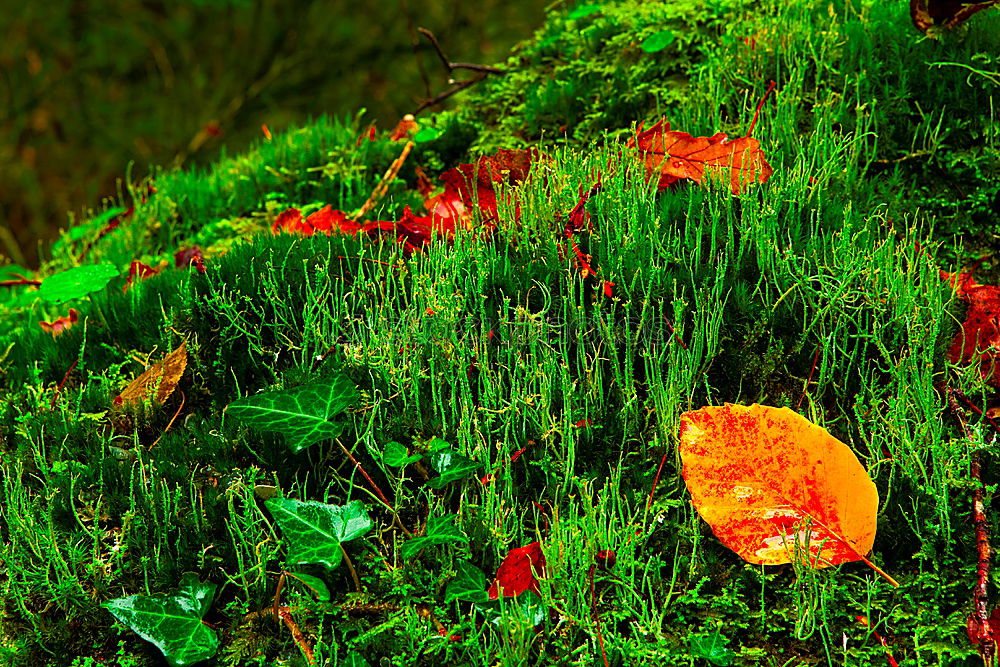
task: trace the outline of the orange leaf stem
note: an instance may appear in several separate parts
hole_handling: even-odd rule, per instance
[[[290,631],[294,640],[298,645],[310,665],[315,664],[315,658],[312,650],[301,631],[291,616],[290,609],[286,606],[281,606],[278,611],[280,617]]]
[[[764,96],[758,104],[750,126],[746,136],[751,136],[758,119],[761,109],[769,94],[775,89],[776,84],[772,79],[769,84]]]

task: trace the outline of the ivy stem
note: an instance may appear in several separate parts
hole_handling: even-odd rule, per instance
[[[360,593],[362,592],[360,581],[352,562],[342,544],[338,544],[343,556],[344,561],[348,569],[355,586],[357,592]]]
[[[346,447],[341,443],[339,439],[335,439],[337,444],[348,458],[355,466],[356,468],[367,481],[378,497],[378,498],[393,515],[394,520],[408,537],[412,537],[412,533],[404,526],[396,511],[383,492]]]

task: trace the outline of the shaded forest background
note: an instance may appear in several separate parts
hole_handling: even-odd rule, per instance
[[[448,88],[448,76],[427,40],[417,34],[417,26],[433,31],[451,60],[488,63],[502,59],[515,43],[528,37],[543,19],[546,0],[393,0],[365,3],[342,0],[59,0],[41,3],[5,1],[0,12],[0,265],[7,259],[27,267],[37,267],[39,247],[54,237],[70,218],[119,193],[129,163],[133,181],[146,174],[152,165],[174,166],[209,163],[222,151],[235,152],[260,135],[262,123],[274,131],[322,114],[351,114],[362,108],[382,128],[390,127],[424,100]]]

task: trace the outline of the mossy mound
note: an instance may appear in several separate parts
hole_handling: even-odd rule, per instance
[[[220,665],[306,664],[305,648],[319,664],[389,665],[660,664],[703,660],[712,643],[729,642],[714,658],[734,664],[876,664],[891,650],[899,661],[961,665],[977,653],[965,635],[977,559],[970,521],[970,457],[992,441],[988,425],[974,424],[967,436],[947,414],[940,386],[950,385],[985,408],[993,391],[974,368],[956,368],[945,360],[962,314],[939,270],[988,245],[998,166],[997,125],[985,110],[999,97],[982,57],[1000,51],[1000,17],[986,12],[943,43],[921,39],[901,3],[624,3],[554,8],[545,26],[456,109],[420,121],[439,136],[416,144],[370,219],[392,220],[423,206],[417,166],[432,175],[500,147],[537,146],[545,155],[521,184],[501,188],[498,220],[491,235],[462,231],[411,252],[391,235],[276,233],[271,229],[282,210],[360,209],[404,145],[383,135],[367,140],[362,119],[324,120],[280,134],[205,171],[164,172],[129,187],[133,212],[74,224],[54,249],[38,280],[78,265],[111,264],[122,274],[86,296],[57,305],[26,283],[0,292],[0,558],[1,650],[11,664],[162,664],[162,656],[99,606],[113,598],[173,592],[187,571],[218,586],[204,620],[218,633]],[[851,446],[882,495],[872,561],[901,582],[895,589],[859,562],[830,568],[749,566],[724,547],[692,509],[675,454],[681,413],[725,402],[792,407]],[[775,174],[736,196],[726,184],[680,182],[660,194],[623,136],[667,113],[674,128],[699,135],[743,136],[771,79],[779,85],[753,130]],[[358,396],[338,417],[344,430],[293,452],[284,433],[257,429],[225,412],[234,401],[330,382],[347,377]],[[345,560],[335,568],[293,561],[293,540],[267,503],[277,497],[342,506],[361,500],[375,525],[361,537],[343,542]],[[546,558],[537,596],[490,602],[480,594],[510,549],[537,541]],[[166,401],[114,406],[123,387],[183,341],[188,357],[177,388]],[[590,225],[567,237],[567,220],[599,176],[601,186],[585,203]],[[928,175],[940,165],[962,182],[964,200]],[[57,336],[37,325],[64,315],[73,306],[79,319]],[[163,270],[125,285],[134,259]]]

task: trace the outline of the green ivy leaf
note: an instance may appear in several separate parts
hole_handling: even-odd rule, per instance
[[[689,640],[692,654],[720,667],[727,667],[731,665],[736,654],[726,646],[729,640],[720,633],[716,632],[710,635],[692,636]]]
[[[119,275],[119,270],[111,264],[99,264],[72,268],[55,274],[44,279],[39,289],[39,296],[44,300],[51,303],[61,304],[81,297],[104,288],[110,280]]]
[[[323,580],[314,576],[297,572],[293,573],[289,572],[289,576],[298,580],[313,591],[319,601],[324,602],[328,602],[331,598],[329,589]]]
[[[446,597],[445,601],[446,605],[453,600],[460,600],[483,603],[489,601],[487,578],[483,571],[468,561],[460,560],[457,564],[457,570],[456,577],[447,585],[445,593]]]
[[[531,591],[524,591],[514,599],[495,600],[484,603],[476,603],[474,606],[477,611],[483,614],[490,623],[496,626],[506,625],[513,621],[522,623],[531,627],[541,624],[547,616],[547,608],[538,595]]]
[[[430,546],[442,544],[468,543],[469,538],[454,525],[457,515],[429,518],[425,536],[411,538],[401,546],[402,559],[407,560],[413,557],[421,550]]]
[[[675,41],[676,37],[670,29],[660,31],[649,36],[641,43],[640,48],[647,53],[655,53],[661,51],[666,48]]]
[[[383,464],[392,467],[401,467],[420,460],[423,455],[409,455],[405,446],[396,441],[389,441],[385,446],[382,457]]]
[[[330,421],[332,417],[338,415],[359,398],[356,388],[346,376],[341,375],[332,379],[325,379],[292,389],[272,391],[245,397],[229,404],[225,409],[226,413],[260,430],[282,432],[290,449],[296,453],[308,446],[325,439],[335,438],[343,431],[344,423]]]
[[[200,582],[194,573],[186,573],[181,579],[179,592],[175,595],[135,595],[110,601],[101,605],[128,627],[161,650],[169,664],[176,666],[190,665],[214,656],[218,648],[218,640],[215,633],[200,620],[208,610],[216,588],[214,584]]]
[[[431,465],[441,476],[426,481],[426,486],[433,488],[441,488],[448,483],[462,479],[472,474],[479,468],[480,464],[449,449],[440,449],[429,454],[429,461]]]
[[[573,9],[568,15],[569,18],[574,20],[583,18],[599,12],[602,10],[602,6],[597,4],[584,4]]]
[[[450,444],[446,441],[439,437],[435,436],[431,440],[427,442],[427,447],[429,452],[436,452],[441,450],[451,448]]]
[[[318,563],[332,569],[340,563],[342,556],[340,544],[357,538],[369,530],[373,524],[361,501],[352,501],[344,506],[326,504],[315,501],[304,502],[287,498],[276,498],[264,502],[281,528],[289,545],[288,561],[294,564]]]
[[[438,128],[430,127],[426,127],[417,131],[412,140],[416,143],[427,143],[435,140],[442,136],[444,132]]]

